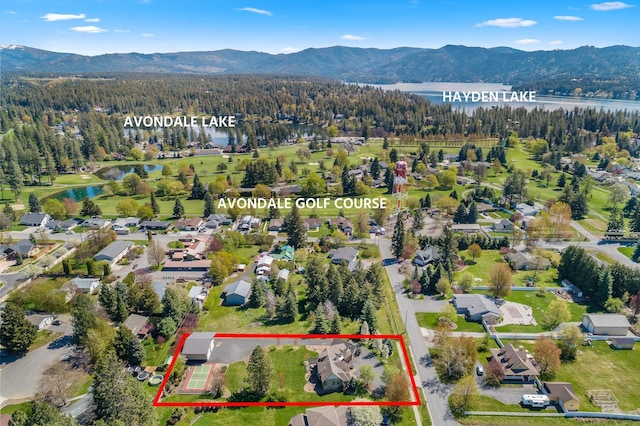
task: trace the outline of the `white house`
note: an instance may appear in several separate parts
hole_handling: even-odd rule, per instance
[[[84,278],[76,277],[70,281],[70,285],[71,284],[75,290],[78,290],[84,293],[92,293],[97,290],[100,285],[100,279],[96,278]]]
[[[624,315],[618,314],[584,314],[583,316],[582,325],[587,331],[597,335],[626,336],[629,330],[630,324]]]
[[[135,244],[131,241],[120,240],[116,240],[103,249],[94,256],[94,261],[101,261],[103,260],[109,262],[113,266],[126,255]]]
[[[20,224],[22,225],[31,226],[42,227],[46,226],[48,222],[51,218],[49,214],[43,213],[27,213],[22,215],[20,219]]]
[[[214,332],[193,332],[186,339],[181,353],[186,357],[188,361],[208,361],[211,355],[215,342],[214,338],[215,334]]]

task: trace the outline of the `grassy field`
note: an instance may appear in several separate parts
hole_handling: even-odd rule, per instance
[[[618,251],[630,259],[632,259],[634,251],[635,251],[635,247],[620,247],[619,246]]]
[[[416,313],[416,317],[419,325],[430,329],[435,329],[439,322],[439,317],[442,315],[438,313]],[[463,317],[457,316],[456,322],[457,328],[452,331],[459,332],[484,332],[484,329],[481,324],[473,322],[466,321]]]
[[[606,342],[596,341],[593,347],[579,347],[581,352],[575,362],[569,363],[563,363],[558,374],[556,375],[555,380],[569,382],[573,384],[576,394],[581,400],[580,410],[600,410],[593,406],[585,394],[588,390],[603,389],[611,390],[619,401],[617,406],[624,411],[629,412],[640,409],[640,394],[637,389],[640,382],[640,350],[613,350]]]
[[[468,272],[472,274],[476,278],[482,279],[482,282],[476,282],[477,285],[489,285],[488,278],[488,272],[494,264],[505,263],[498,250],[483,250],[481,256],[472,261],[470,256],[465,249],[459,252],[459,256],[464,257],[468,263],[464,269],[456,273],[454,277],[455,278],[459,277],[461,273]]]

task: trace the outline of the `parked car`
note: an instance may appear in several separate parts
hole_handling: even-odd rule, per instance
[[[55,320],[54,320],[52,324],[56,326],[58,326],[62,324],[61,320],[57,319]]]
[[[478,376],[483,376],[484,374],[484,369],[482,365],[478,365],[476,368],[476,372]]]

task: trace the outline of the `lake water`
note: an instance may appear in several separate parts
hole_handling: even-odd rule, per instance
[[[61,201],[65,198],[69,198],[74,200],[78,202],[82,201],[86,197],[93,198],[104,193],[102,185],[93,185],[89,186],[81,187],[70,189],[68,189],[55,194],[52,197]]]
[[[479,107],[503,106],[524,107],[528,109],[541,108],[549,110],[560,109],[588,108],[603,109],[609,111],[621,110],[634,111],[640,111],[640,101],[633,101],[571,97],[567,96],[543,96],[536,94],[536,102],[464,102],[443,102],[443,91],[455,91],[462,92],[477,91],[500,92],[504,91],[511,92],[511,86],[498,83],[468,83],[446,82],[425,82],[423,83],[403,83],[370,85],[388,90],[398,90],[413,93],[423,97],[436,104],[450,103],[453,108],[459,108],[471,112]]]
[[[117,165],[103,168],[97,171],[95,175],[102,179],[106,180],[110,180],[121,181],[126,175],[134,172],[134,165]],[[161,170],[163,167],[162,165],[148,164],[144,164],[144,170],[148,173]]]

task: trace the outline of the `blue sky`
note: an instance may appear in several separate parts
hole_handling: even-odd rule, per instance
[[[211,50],[227,48],[275,53],[289,53],[311,47],[343,46],[389,48],[403,46],[438,48],[447,44],[488,47],[506,46],[527,50],[567,49],[585,45],[601,47],[620,44],[640,46],[640,36],[637,27],[640,16],[640,0],[596,2],[592,1],[522,1],[414,0],[382,1],[372,0],[278,1],[242,0],[228,1],[94,0],[72,1],[48,0],[3,0],[0,4],[0,43],[25,45],[48,50],[92,55],[119,52],[138,52],[142,53]]]

